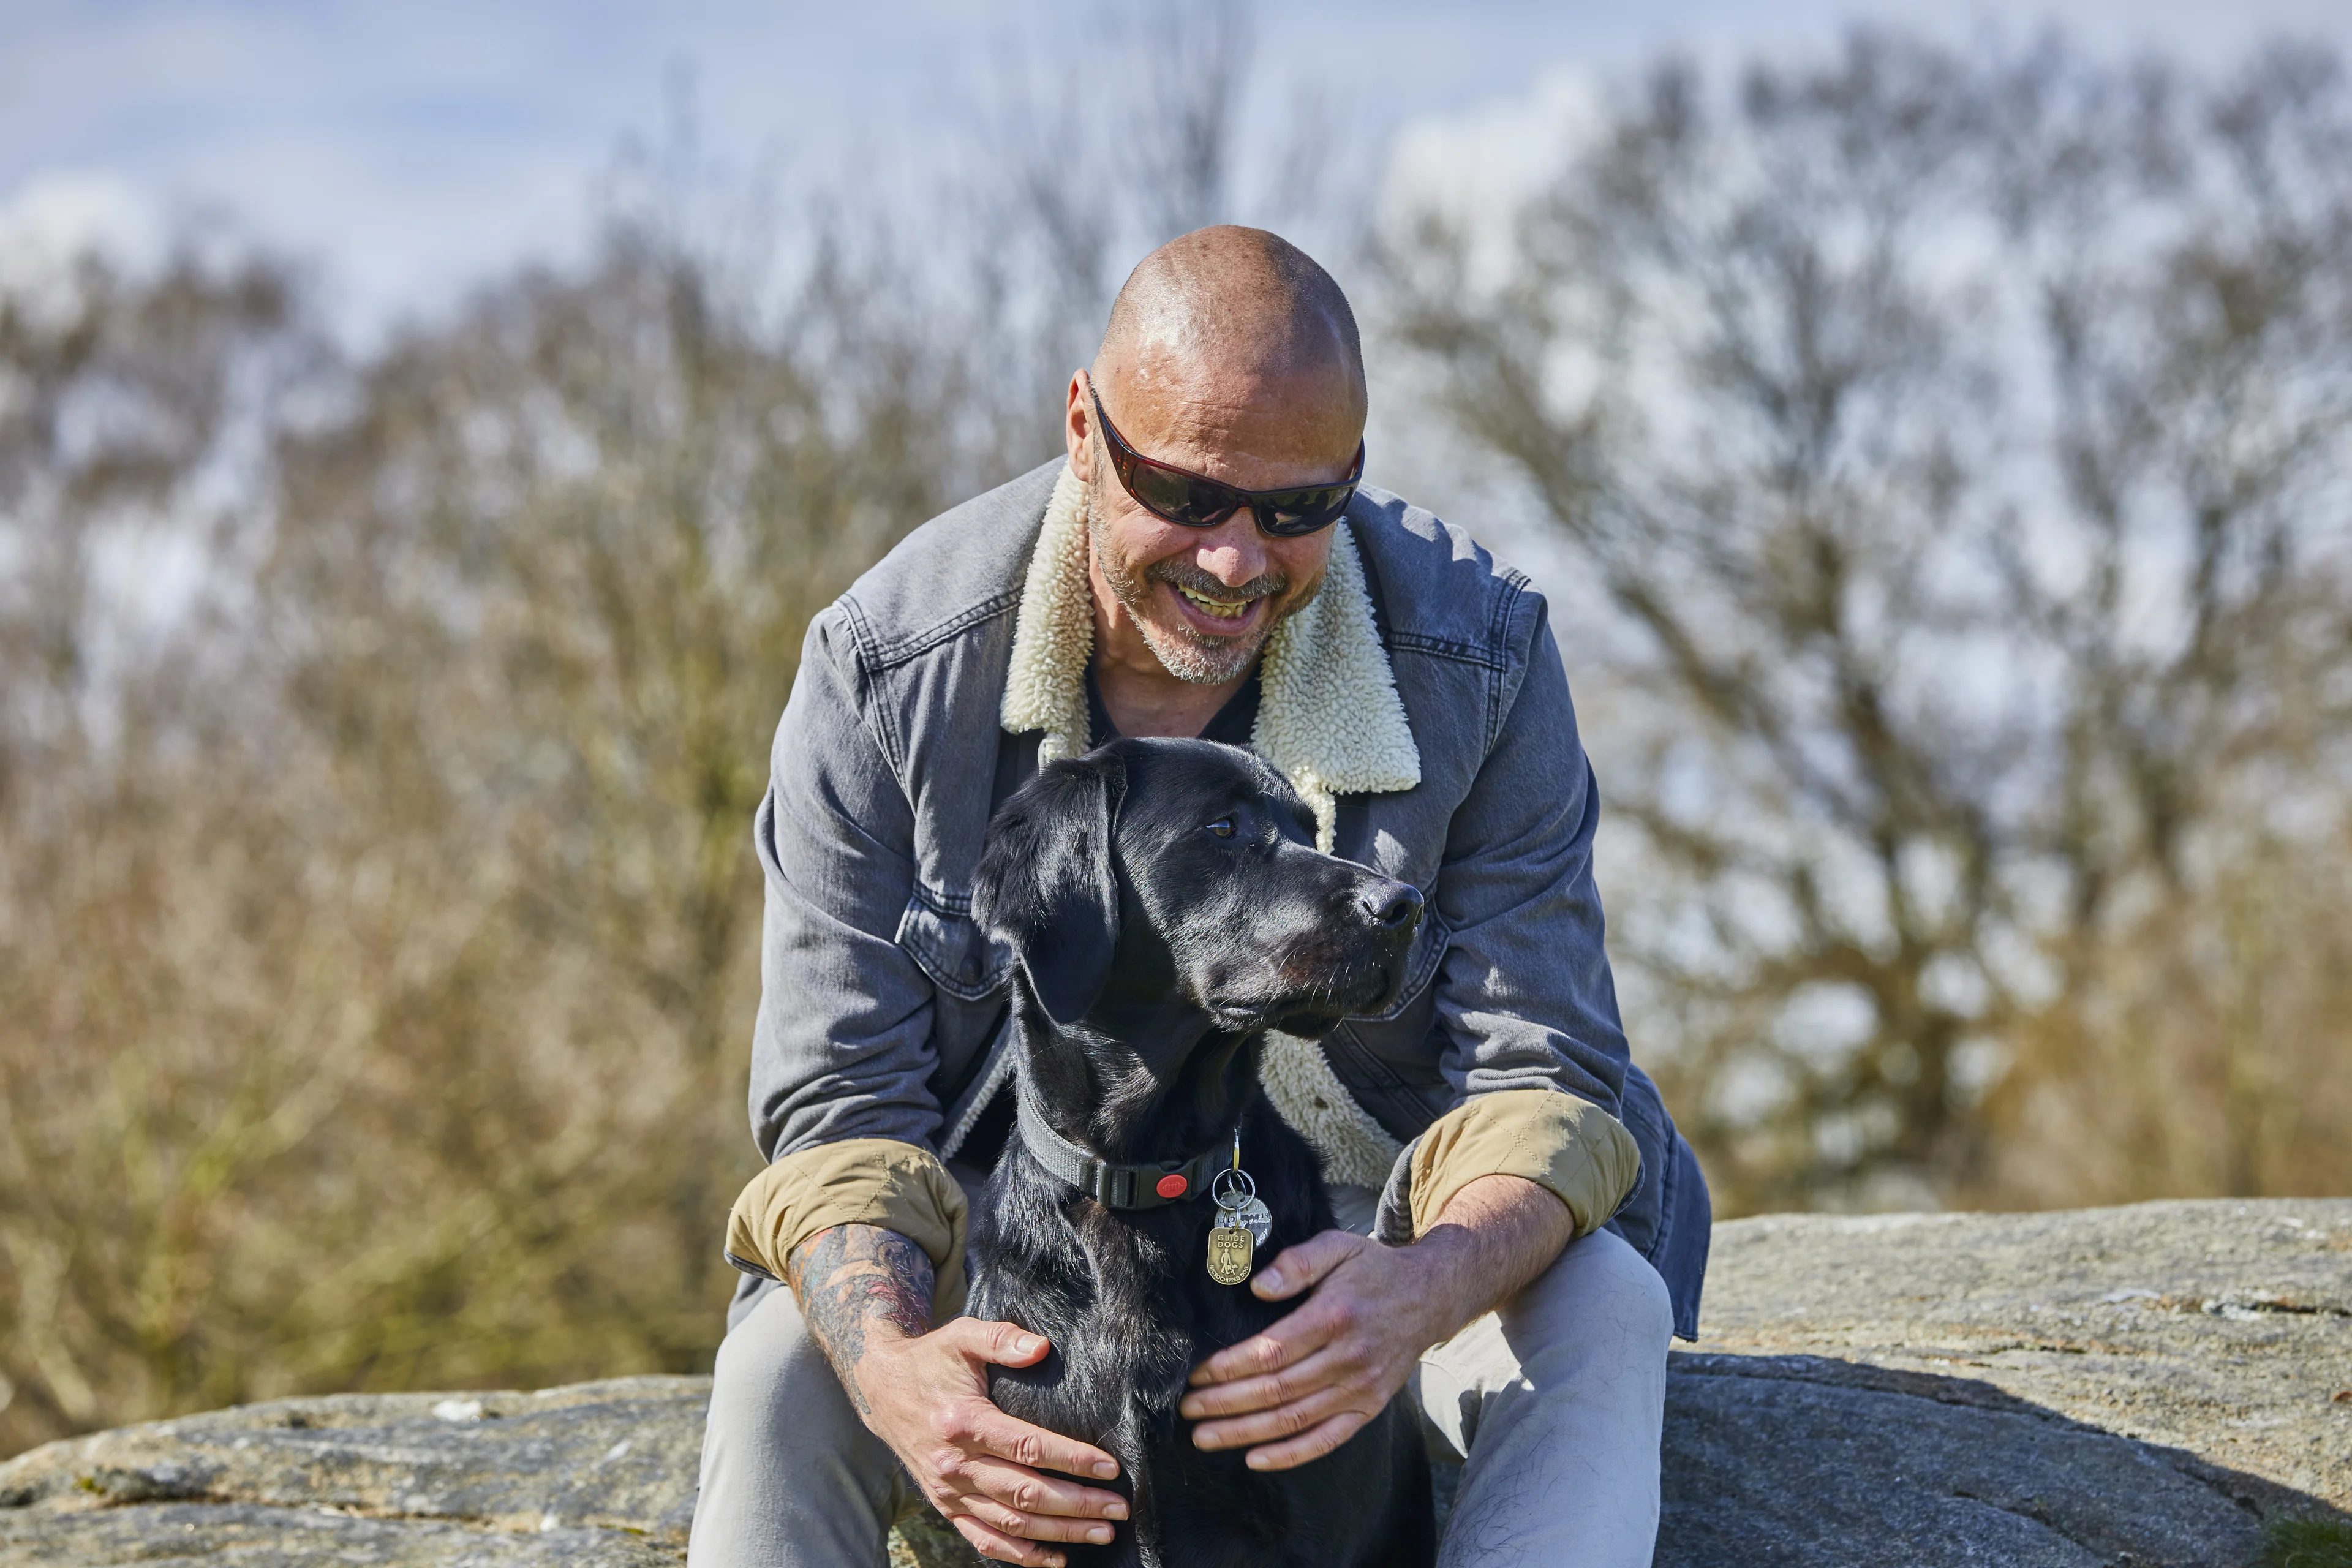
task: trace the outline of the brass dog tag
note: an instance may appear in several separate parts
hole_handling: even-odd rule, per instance
[[[1223,1286],[1239,1285],[1251,1276],[1255,1243],[1270,1226],[1270,1215],[1255,1194],[1254,1180],[1241,1169],[1239,1131],[1235,1129],[1232,1168],[1219,1172],[1211,1185],[1211,1195],[1216,1205],[1215,1218],[1209,1233],[1207,1268],[1211,1279]]]
[[[1224,1210],[1218,1216],[1219,1222],[1209,1231],[1207,1269],[1212,1279],[1223,1286],[1238,1285],[1248,1279],[1252,1271],[1255,1240],[1251,1231],[1241,1223],[1239,1216]]]

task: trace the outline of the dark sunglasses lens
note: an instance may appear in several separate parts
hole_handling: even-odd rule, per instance
[[[1283,537],[1294,537],[1314,532],[1336,520],[1343,511],[1355,489],[1350,485],[1321,488],[1259,498],[1255,509],[1260,526],[1268,533]]]
[[[1138,501],[1164,519],[1192,527],[1212,527],[1229,517],[1240,500],[1233,491],[1190,476],[1138,463],[1131,491]]]

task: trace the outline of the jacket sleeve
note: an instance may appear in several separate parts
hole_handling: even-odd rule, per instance
[[[730,1214],[726,1254],[729,1262],[745,1272],[782,1280],[791,1253],[802,1241],[822,1230],[845,1224],[869,1225],[901,1233],[922,1248],[934,1266],[933,1312],[941,1320],[961,1310],[966,1296],[964,1245],[969,1200],[938,1159],[919,1146],[890,1140],[854,1139],[804,1149],[776,1160],[749,1184]]]
[[[1608,1221],[1633,1189],[1639,1173],[1638,1150],[1619,1119],[1629,1055],[1603,943],[1603,918],[1591,865],[1598,805],[1593,774],[1581,745],[1561,662],[1539,595],[1523,591],[1513,608],[1512,663],[1521,673],[1471,791],[1454,815],[1433,900],[1451,939],[1435,981],[1442,1068],[1457,1106],[1415,1144],[1413,1211],[1422,1214],[1424,1190],[1447,1196],[1477,1175],[1503,1170],[1540,1180],[1575,1211],[1580,1234]],[[1559,1098],[1512,1093],[1530,1089],[1559,1091]]]
[[[961,1259],[963,1218],[958,1189],[932,1152],[941,1113],[930,1090],[934,995],[929,979],[895,939],[914,884],[913,812],[889,761],[846,614],[838,604],[814,619],[772,752],[770,786],[754,817],[754,842],[764,881],[761,997],[754,1029],[749,1100],[754,1139],[772,1167],[748,1187],[737,1213],[759,1215],[759,1243],[735,1257],[779,1276],[784,1254],[803,1237],[831,1226],[895,1215],[935,1259]]]
[[[1555,1195],[1568,1210],[1578,1238],[1605,1225],[1634,1186],[1641,1167],[1638,1145],[1622,1123],[1583,1099],[1550,1089],[1519,1089],[1475,1096],[1441,1118],[1412,1143],[1399,1161],[1380,1214],[1380,1238],[1392,1245],[1405,1245],[1437,1224],[1447,1205],[1462,1189],[1486,1174],[1512,1174],[1532,1181]]]

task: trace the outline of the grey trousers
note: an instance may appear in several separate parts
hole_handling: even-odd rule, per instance
[[[1463,1466],[1439,1560],[1443,1568],[1639,1568],[1652,1560],[1660,1507],[1660,1448],[1671,1316],[1666,1289],[1656,1272],[1620,1237],[1600,1231],[1575,1242],[1521,1294],[1424,1355],[1408,1390],[1420,1410],[1432,1458]],[[804,1325],[789,1290],[772,1289],[728,1334],[718,1353],[688,1568],[885,1568],[887,1528],[922,1501],[887,1448],[864,1427]],[[1343,1221],[1369,1224],[1373,1194],[1346,1189],[1334,1193]]]

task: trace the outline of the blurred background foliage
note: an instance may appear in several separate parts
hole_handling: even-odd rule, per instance
[[[753,1159],[741,1110],[761,896],[746,830],[806,619],[912,524],[1053,454],[1061,395],[1128,264],[1160,237],[1227,216],[1281,227],[1334,263],[1367,324],[1377,405],[1374,469],[1530,564],[1550,594],[1610,815],[1601,868],[1632,1036],[1707,1165],[1723,1214],[1784,1206],[2059,1205],[2162,1196],[2352,1192],[2352,96],[2326,52],[2284,46],[2225,68],[1856,35],[1840,54],[1708,74],[1675,62],[1598,95],[1507,200],[1477,184],[1384,192],[1337,113],[1292,112],[1276,157],[1236,157],[1247,14],[1219,5],[1169,12],[1076,94],[1049,83],[1003,95],[928,242],[850,195],[795,209],[705,179],[688,123],[619,159],[593,263],[520,272],[363,352],[336,341],[300,268],[204,233],[144,270],[93,254],[0,304],[0,1454],[76,1429],[299,1390],[540,1384],[640,1370],[706,1370],[730,1287],[717,1231]]]

